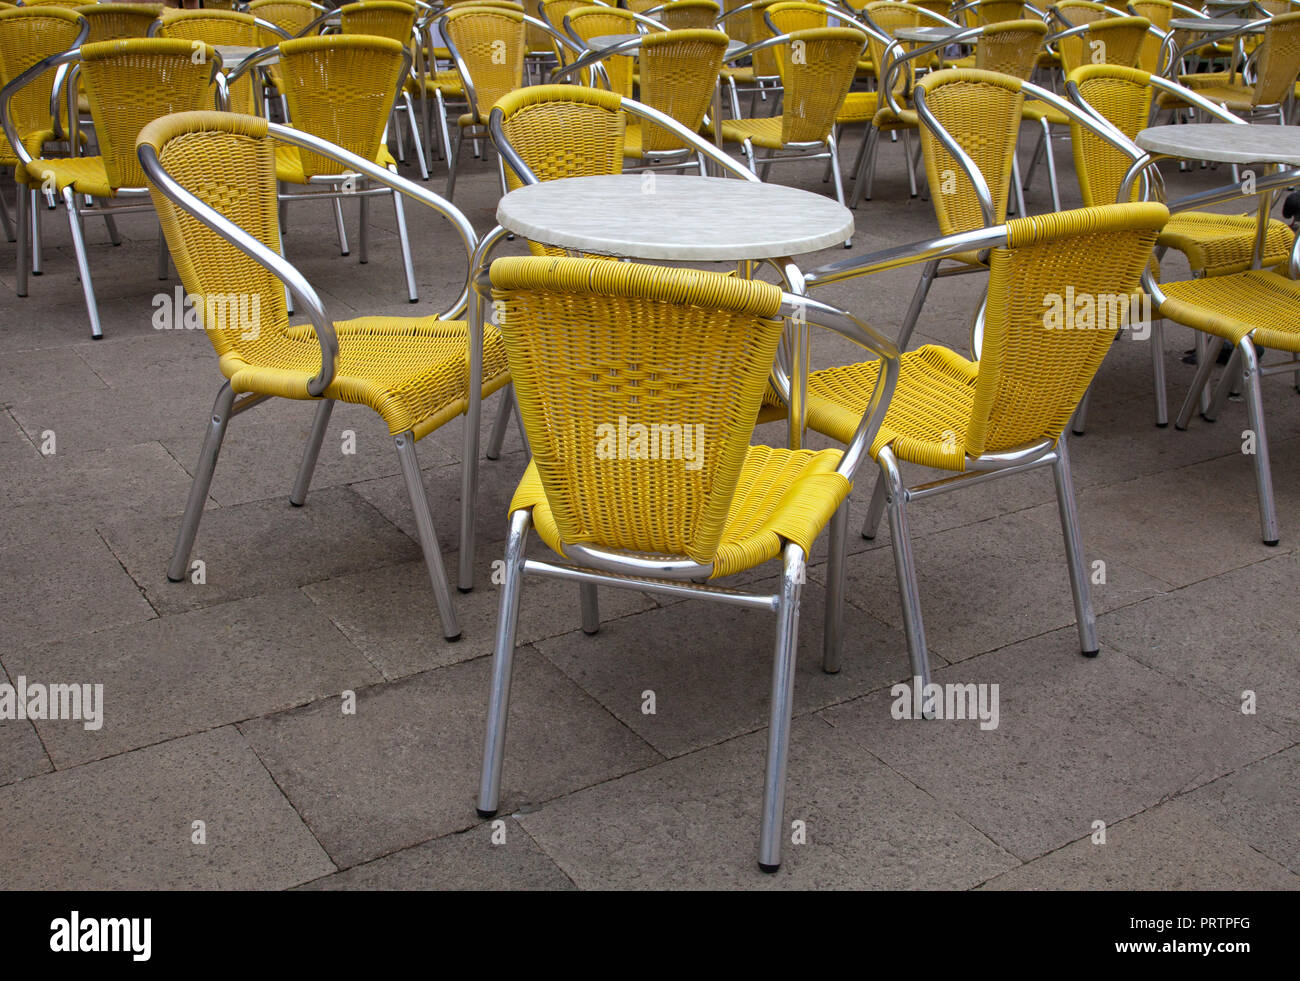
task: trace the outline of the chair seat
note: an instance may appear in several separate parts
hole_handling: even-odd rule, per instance
[[[1254,88],[1239,82],[1234,82],[1230,79],[1240,75],[1230,76],[1228,72],[1214,72],[1180,76],[1179,83],[1216,104],[1226,105],[1230,111],[1248,111],[1254,108],[1253,102]],[[1161,108],[1174,108],[1187,105],[1177,94],[1161,91],[1157,96],[1157,106]]]
[[[732,119],[722,120],[722,135],[724,142],[742,142],[746,139],[751,139],[754,145],[766,148],[778,149],[783,146],[782,137],[783,120],[781,115],[771,117]],[[712,136],[712,125],[706,127],[706,131]]]
[[[1158,245],[1175,249],[1186,254],[1193,273],[1203,271],[1210,276],[1219,276],[1249,269],[1253,255],[1258,218],[1252,215],[1225,215],[1203,212],[1185,212],[1173,215],[1157,239]],[[1288,225],[1283,221],[1272,219],[1267,229],[1263,257],[1263,267],[1270,268],[1287,260],[1294,237]]]
[[[381,416],[394,436],[411,429],[417,439],[464,412],[467,406],[468,369],[467,326],[464,321],[443,321],[433,317],[417,318],[369,316],[335,323],[340,349],[335,377],[322,397],[371,407]],[[311,325],[293,326],[261,349],[261,362],[251,365],[232,353],[221,357],[221,369],[237,393],[248,392],[297,399],[306,399],[306,382],[320,371],[320,349]],[[508,382],[508,365],[499,332],[489,325],[485,328],[482,394],[484,398]]]
[[[297,147],[281,145],[275,147],[276,176],[279,181],[295,184],[305,184],[309,182],[304,172]],[[376,164],[385,168],[396,166],[396,161],[386,146],[381,146],[375,160]]]
[[[644,130],[640,120],[629,119],[626,123],[624,137],[624,156],[629,158],[640,159],[644,158],[646,154],[643,145]],[[660,153],[671,153],[671,150],[665,151],[654,151]]]
[[[755,82],[755,75],[752,66],[735,67],[723,67],[720,73],[723,78],[728,78],[733,80],[739,84],[751,84]]]
[[[873,119],[877,111],[878,105],[878,93],[874,92],[857,91],[848,93],[836,116],[836,123],[840,125],[869,121]]]
[[[458,72],[454,69],[437,70],[434,76],[424,78],[423,82],[426,89],[430,94],[435,90],[440,90],[444,98],[451,97],[464,97],[465,93],[462,81]],[[421,80],[417,77],[412,77],[407,81],[407,86],[415,95],[419,93]]]
[[[808,553],[815,539],[853,487],[848,479],[834,472],[842,457],[840,450],[799,451],[763,446],[750,446],[744,463],[714,561],[712,579],[735,574],[778,557],[785,541],[795,541]],[[542,540],[554,551],[563,556],[563,544],[534,462],[530,463],[511,501],[510,512],[531,506],[534,526]]]
[[[904,108],[899,114],[887,105],[879,107],[872,120],[872,124],[877,130],[886,131],[897,129],[919,128],[919,118],[915,110]]]
[[[1261,269],[1214,277],[1196,279],[1161,285],[1168,300],[1160,306],[1159,315],[1217,336],[1234,344],[1253,331],[1255,344],[1271,349],[1300,353],[1300,324],[1295,315],[1300,306],[1300,283],[1271,271]]]
[[[1021,111],[1023,120],[1038,122],[1043,119],[1047,120],[1050,125],[1065,126],[1070,125],[1070,119],[1061,110],[1042,102],[1033,101],[1024,103]]]
[[[75,192],[96,197],[113,197],[116,191],[110,184],[102,156],[84,156],[78,157],[36,159],[24,169],[42,182],[52,177],[55,191],[61,192],[65,187],[72,187]]]
[[[965,428],[971,416],[978,365],[945,347],[928,345],[902,355],[898,382],[882,425],[871,450],[873,456],[888,445],[900,460],[957,472],[965,469]],[[814,371],[809,378],[807,397],[807,423],[810,428],[845,443],[851,439],[869,403],[878,375],[878,362],[871,361]]]
[[[22,138],[24,147],[31,156],[35,158],[39,157],[46,143],[55,141],[56,135],[53,130],[48,129],[31,133]],[[7,140],[0,140],[0,166],[18,168],[21,161],[10,145]],[[21,174],[16,174],[15,179],[21,183]]]

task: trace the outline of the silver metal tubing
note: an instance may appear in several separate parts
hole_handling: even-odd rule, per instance
[[[29,266],[33,263],[34,243],[33,229],[40,208],[35,205],[35,192],[26,185],[19,183],[16,205],[17,221],[16,235],[17,247],[16,290],[17,296],[24,297],[28,295],[28,278]]]
[[[600,624],[598,593],[596,585],[584,582],[579,584],[579,590],[581,613],[581,624],[583,632],[588,635],[593,635],[599,632]]]
[[[1215,422],[1225,406],[1228,396],[1234,391],[1241,378],[1241,360],[1240,345],[1232,352],[1219,383],[1215,389],[1209,405],[1202,415],[1208,422]],[[1206,351],[1206,358],[1215,359],[1215,352],[1211,341],[1211,350]]]
[[[930,682],[929,662],[907,512],[908,491],[902,480],[894,454],[888,446],[878,453],[877,461],[881,469],[881,478],[886,484],[886,503],[889,516],[893,551],[912,676],[921,679],[922,686]]]
[[[486,459],[497,460],[500,456],[507,427],[514,408],[513,386],[509,384],[501,390],[502,396],[489,438],[485,453]]]
[[[1027,462],[1011,465],[995,470],[957,474],[907,489],[908,503],[941,495],[962,488],[970,487],[1004,477],[1027,472],[1054,462],[1055,456],[1052,452]]]
[[[415,438],[410,430],[393,438],[414,515],[418,534],[436,601],[445,639],[452,641],[459,639],[461,632],[453,605],[450,589],[415,450]]]
[[[1094,614],[1090,599],[1088,579],[1079,525],[1066,439],[1063,435],[1056,449],[1053,471],[1076,616],[1081,653],[1089,657],[1096,656],[1099,650]]]
[[[340,198],[334,196],[332,203],[335,219],[336,233],[341,255],[347,257],[350,253],[350,251]]]
[[[63,189],[63,197],[68,213],[75,254],[84,297],[90,322],[92,336],[95,340],[102,338],[102,331],[90,272],[82,222],[73,188],[69,186]]]
[[[887,481],[878,476],[873,486],[873,491],[861,531],[862,538],[869,540],[875,539],[880,520],[885,510]]]
[[[496,814],[499,806],[500,785],[503,766],[513,661],[527,540],[531,517],[531,511],[521,510],[513,513],[505,555],[505,575],[501,589],[487,718],[483,760],[477,806],[479,817],[490,818]]]
[[[369,196],[362,194],[359,198],[359,264],[368,264],[369,238]],[[398,196],[394,195],[394,201]]]
[[[1261,528],[1261,538],[1265,545],[1277,546],[1280,535],[1271,476],[1271,465],[1262,398],[1261,383],[1257,356],[1253,343],[1249,337],[1243,337],[1238,345],[1242,363],[1242,380],[1244,385],[1248,411],[1249,424],[1255,435],[1255,469]]]
[[[805,281],[810,288],[848,280],[859,276],[901,267],[928,260],[943,258],[963,252],[984,250],[1005,244],[1006,230],[1004,224],[893,247],[863,256],[846,257],[805,273]]]
[[[802,547],[789,542],[784,549],[783,573],[777,616],[776,640],[772,674],[768,740],[760,835],[759,866],[762,871],[770,873],[778,870],[781,859],[781,845],[784,832],[784,810],[790,727],[796,666],[800,591],[804,579],[805,559]]]
[[[642,555],[570,543],[565,545],[565,556],[589,568],[621,575],[640,576],[657,579],[698,580],[710,577],[713,572],[713,563],[700,563],[685,557]]]
[[[315,412],[311,429],[297,476],[293,485],[290,496],[290,503],[297,508],[304,505],[334,405],[334,399],[322,399],[318,404]]]
[[[1187,429],[1193,412],[1200,402],[1216,360],[1207,354],[1205,349],[1207,345],[1200,343],[1202,336],[1198,334],[1197,352],[1198,356],[1198,366],[1194,379],[1182,404],[1175,422],[1175,428],[1181,431]]]
[[[1150,325],[1149,343],[1151,348],[1155,405],[1155,424],[1159,429],[1168,426],[1167,388],[1166,373],[1164,359],[1164,342],[1163,319],[1155,317]]]
[[[936,275],[941,260],[930,260],[924,267],[898,335],[896,343],[900,350],[905,350],[916,325],[928,294]]]
[[[778,604],[778,596],[747,593],[737,590],[694,582],[689,584],[656,579],[610,574],[570,565],[528,559],[525,565],[527,573],[576,582],[633,590],[684,599],[703,599],[746,608],[774,612]]]
[[[845,585],[845,555],[848,518],[848,502],[847,497],[832,516],[829,529],[827,581],[825,597],[825,616],[823,646],[823,672],[830,674],[839,673],[843,640],[843,616]]]
[[[419,296],[415,278],[412,255],[403,201],[400,195],[394,192],[392,196],[395,212],[395,218],[403,264],[404,273],[407,285],[409,303],[418,303]]]

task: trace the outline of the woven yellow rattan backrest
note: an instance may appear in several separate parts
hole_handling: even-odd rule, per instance
[[[613,7],[588,5],[576,7],[565,15],[574,34],[586,43],[598,36],[638,33],[637,23],[631,11]],[[633,93],[633,82],[636,69],[636,57],[629,55],[618,55],[602,59],[601,63],[608,77],[611,91],[630,98]],[[588,74],[584,71],[582,82],[587,80]],[[559,28],[563,32],[563,19]]]
[[[367,159],[375,160],[380,150],[385,126],[397,95],[405,63],[403,45],[396,40],[370,35],[336,35],[300,38],[281,43],[279,67],[293,125]],[[339,163],[300,148],[299,152],[305,176],[339,173]]]
[[[1061,58],[1063,70],[1067,73],[1086,64],[1111,64],[1136,68],[1150,22],[1141,17],[1112,17],[1091,22],[1079,34],[1058,40],[1057,48]]]
[[[925,104],[941,126],[969,156],[989,186],[994,210],[993,224],[1001,224],[1005,219],[1015,149],[1020,126],[1023,97],[1018,79],[1008,75],[970,69],[946,69],[926,75],[917,85],[924,92]],[[960,164],[926,125],[921,127],[922,149],[934,207],[940,230],[946,235],[980,228],[986,225],[975,189]]]
[[[718,30],[675,30],[647,35],[642,40],[640,52],[641,74],[640,101],[670,116],[692,132],[698,132],[713,96],[728,41],[727,35]],[[642,147],[646,151],[679,149],[685,145],[664,128],[648,122],[642,122]]]
[[[500,100],[496,106],[503,112],[502,130],[507,140],[540,181],[572,177],[622,173],[625,126],[625,117],[617,94],[598,89],[561,85],[541,85],[519,89]],[[528,246],[534,255],[567,255],[565,250],[530,241]],[[523,183],[507,165],[505,169],[508,190],[513,190]]]
[[[1173,0],[1137,0],[1128,4],[1134,15],[1146,18],[1156,28],[1163,33],[1168,33],[1169,23],[1173,16]],[[1152,72],[1158,71],[1162,39],[1149,32],[1144,38],[1137,66],[1145,71]]]
[[[931,13],[948,18],[952,5],[950,0],[905,0],[905,2],[918,7]],[[938,22],[925,17],[926,22],[933,24],[937,24]]]
[[[863,9],[873,23],[890,38],[899,28],[919,26],[924,17],[918,13],[919,7],[895,0],[879,0],[866,5]],[[871,60],[879,77],[884,73],[886,45],[873,36],[868,35],[868,48]],[[910,61],[904,63],[903,69],[897,72],[893,89],[896,94],[907,91],[910,87],[914,63]],[[905,43],[902,47],[906,50],[915,49],[915,45]],[[883,85],[883,76],[877,82]]]
[[[396,40],[405,45],[410,44],[416,16],[416,8],[389,0],[376,0],[376,2],[365,2],[349,4],[340,8],[341,30],[344,35],[372,35]]]
[[[1151,257],[1156,237],[1169,216],[1164,204],[1134,202],[1015,219],[1007,224],[1008,246],[992,250],[983,344],[965,450],[970,456],[1007,450],[1045,438],[1060,436],[1123,323],[1131,322],[1130,311],[1139,307],[1139,278]]]
[[[254,0],[247,10],[257,18],[273,24],[285,31],[292,37],[304,30],[319,14],[308,0]]]
[[[560,34],[564,34],[563,20],[565,16],[578,9],[592,5],[589,0],[543,0],[539,3],[540,19],[548,23]],[[548,36],[547,40],[553,53],[561,65],[570,63],[574,57],[572,52]]]
[[[721,13],[721,7],[712,0],[677,0],[666,5],[654,18],[672,30],[711,29]]]
[[[763,18],[765,10],[780,0],[755,0],[748,14],[749,26],[749,36],[754,43],[774,36]],[[766,48],[754,53],[752,60],[754,74],[759,77],[768,77],[779,76],[781,70],[777,53],[773,48]],[[747,17],[742,13],[726,21],[723,25],[734,25]]]
[[[209,109],[214,105],[215,87],[211,82],[215,52],[206,46],[195,59],[194,43],[177,39],[133,38],[82,45],[81,76],[95,126],[95,134],[111,187],[145,187],[146,180],[135,153],[136,138],[147,123],[168,114]]]
[[[1046,23],[1040,20],[1019,20],[988,24],[976,42],[976,67],[988,71],[997,72],[1028,81],[1036,66],[1048,29]]]
[[[156,37],[172,38],[203,42],[210,45],[234,45],[256,47],[262,46],[263,37],[254,15],[219,9],[193,10],[177,10],[168,8],[159,17]],[[257,95],[251,74],[247,73],[234,84],[229,93],[229,104],[232,111],[256,113]]]
[[[857,29],[839,27],[793,32],[786,43],[787,52],[782,59],[785,69],[783,77],[782,143],[825,140],[835,123],[836,116],[853,82],[859,59],[866,46],[866,36]]]
[[[74,11],[46,6],[42,8],[0,11],[0,84],[8,84],[21,74],[49,56],[66,51],[74,45],[85,23],[84,19]],[[46,72],[16,93],[10,102],[10,114],[19,133],[25,135],[53,128],[50,105],[55,73],[52,69]],[[5,141],[3,159],[14,159],[13,153]]]
[[[1257,79],[1252,100],[1254,105],[1269,105],[1280,103],[1290,95],[1300,70],[1300,12],[1277,15],[1267,24],[1256,67]]]
[[[981,0],[969,13],[974,16],[972,26],[985,26],[992,24],[1026,19],[1025,3],[1020,0]]]
[[[1085,0],[1065,0],[1052,6],[1052,22],[1058,30],[1079,26],[1115,16],[1114,11],[1108,9],[1104,4]]]
[[[29,0],[23,5],[29,8],[36,8],[41,7],[50,8],[75,10],[76,8],[84,5],[84,0]]]
[[[829,9],[823,5],[801,2],[780,1],[767,8],[766,15],[780,34],[787,34],[795,31],[827,27],[829,22]]]
[[[139,141],[153,146],[165,170],[180,185],[274,252],[279,252],[274,150],[264,119],[232,113],[205,112],[180,114],[157,120],[143,130]],[[256,365],[279,343],[288,322],[283,286],[268,270],[180,209],[151,183],[150,191],[171,255],[187,293],[194,297],[208,338],[220,356],[233,355]],[[250,314],[255,315],[254,329],[249,329]]]
[[[1069,73],[1068,79],[1077,85],[1083,100],[1131,140],[1148,124],[1154,92],[1147,72],[1122,66],[1088,65]],[[1110,204],[1116,201],[1125,175],[1132,161],[1126,154],[1088,129],[1071,121],[1072,149],[1083,202],[1087,206]],[[1135,182],[1131,200],[1137,200],[1140,194],[1140,182]]]
[[[770,284],[694,270],[582,259],[502,258],[491,265],[493,293],[525,433],[562,542],[713,561],[747,451],[781,332],[780,289]]]
[[[648,10],[661,4],[664,0],[626,0],[623,6],[634,12],[643,14]],[[734,6],[739,6],[738,2],[731,5]]]
[[[76,11],[85,17],[90,26],[87,40],[91,42],[146,36],[151,26],[164,8],[162,4],[100,3],[78,7]]]
[[[477,119],[485,123],[492,108],[498,100],[522,85],[525,49],[523,12],[500,8],[485,8],[464,7],[447,12],[447,34],[466,65],[475,91]]]

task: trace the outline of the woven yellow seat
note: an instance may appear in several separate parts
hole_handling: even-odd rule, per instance
[[[1256,269],[1234,274],[1163,284],[1161,288],[1168,300],[1160,306],[1160,314],[1193,328],[1209,333],[1235,345],[1252,332],[1255,344],[1260,347],[1300,353],[1300,283],[1270,270]]]
[[[730,576],[778,557],[786,541],[795,541],[807,550],[852,487],[848,480],[835,472],[841,456],[840,450],[796,451],[755,445],[748,450],[736,485],[734,501],[714,557],[714,577]],[[511,511],[531,507],[534,525],[543,542],[563,556],[563,543],[534,464],[530,464],[511,501]]]
[[[71,187],[78,193],[101,197],[114,197],[117,190],[109,180],[103,156],[62,158],[36,159],[29,166],[29,172],[39,177],[41,181],[52,179],[52,187],[60,193],[65,187]]]
[[[1235,112],[1247,112],[1253,107],[1254,87],[1232,79],[1240,79],[1240,75],[1224,71],[1191,75],[1179,75],[1179,82],[1212,102],[1223,105]],[[1155,100],[1159,108],[1181,107],[1188,104],[1174,93],[1160,92]]]
[[[874,92],[851,91],[846,96],[836,116],[837,126],[870,121],[876,116],[878,100],[878,93]]]
[[[746,119],[726,119],[722,121],[722,136],[726,142],[742,142],[747,139],[752,140],[755,145],[767,148],[780,148],[783,144],[781,137],[783,122],[781,116]],[[707,130],[711,135],[714,129],[710,125]]]
[[[297,147],[285,146],[278,146],[275,153],[277,179],[288,183],[307,184],[309,179],[304,167],[302,159]],[[380,147],[374,162],[385,167],[396,167],[396,160],[386,145]]]

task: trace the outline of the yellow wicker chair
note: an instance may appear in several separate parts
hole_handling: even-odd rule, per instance
[[[284,93],[293,126],[394,172],[397,164],[383,141],[385,126],[410,66],[410,51],[397,40],[370,35],[330,35],[287,40],[278,47],[279,67],[285,86]],[[402,198],[391,186],[369,187],[365,180],[334,169],[335,159],[287,146],[276,151],[276,175],[280,185],[281,219],[289,201],[326,198],[333,205],[342,254],[349,254],[340,200],[358,198],[360,210],[360,263],[368,262],[369,198],[388,194],[393,200],[409,301],[419,301]],[[284,185],[322,189],[289,193]],[[256,63],[251,59],[240,66],[239,73],[251,69]]]
[[[824,158],[829,154],[837,199],[842,205],[845,199],[838,158],[838,146],[834,131],[837,115],[855,76],[858,60],[866,45],[866,35],[852,28],[820,28],[791,34],[761,42],[770,51],[780,46],[790,48],[789,53],[778,60],[784,89],[782,112],[773,117],[724,120],[720,126],[724,142],[741,142],[751,170],[755,169],[754,146],[769,150],[760,175],[765,179],[771,164],[796,159]]]
[[[197,41],[212,45],[235,45],[259,48],[264,46],[264,34],[254,15],[228,10],[215,9],[195,10],[177,10],[169,8],[164,10],[150,30],[151,37]],[[253,73],[246,73],[229,88],[229,106],[231,110],[256,114],[261,96],[255,87]]]
[[[154,199],[186,290],[194,296],[225,381],[218,393],[167,575],[173,581],[183,580],[229,418],[271,397],[318,401],[316,416],[290,501],[303,506],[334,401],[371,406],[390,428],[412,506],[445,637],[456,640],[460,632],[415,451],[415,441],[466,412],[469,335],[465,321],[450,319],[464,308],[465,292],[443,316],[412,318],[365,316],[337,323],[328,318],[315,291],[278,250],[276,174],[281,149],[290,144],[304,157],[333,158],[327,169],[358,172],[448,217],[471,253],[476,240],[466,217],[428,192],[378,166],[302,132],[240,114],[207,112],[174,115],[151,124],[140,136],[139,155],[149,174]],[[483,397],[506,381],[505,356],[496,329],[485,327]],[[254,323],[233,323],[216,301],[232,295],[247,299]],[[286,287],[309,314],[310,323],[291,326],[285,300]]]
[[[160,15],[164,8],[162,3],[128,3],[110,2],[80,6],[75,9],[90,23],[89,41],[93,42],[147,36],[152,25]]]
[[[871,452],[880,469],[863,533],[871,538],[887,506],[912,674],[928,684],[929,664],[909,528],[909,502],[995,477],[1051,464],[1054,472],[1082,654],[1095,656],[1098,645],[1072,485],[1065,429],[1131,307],[1140,296],[1138,279],[1150,260],[1155,239],[1169,213],[1161,203],[1131,203],[1015,219],[1002,226],[922,244],[913,251],[894,249],[888,257],[848,260],[812,273],[809,281],[816,286],[924,260],[989,248],[990,275],[981,350],[972,361],[945,347],[930,344],[902,356],[899,382]],[[809,381],[808,425],[840,442],[854,435],[851,422],[873,394],[879,372],[877,361],[815,371]],[[1070,296],[1116,297],[1106,316],[1080,325],[1052,315]],[[910,488],[899,473],[901,462],[939,469],[954,477]]]
[[[723,11],[715,0],[672,0],[674,1],[647,10],[646,15],[662,23],[670,30],[711,29]]]
[[[778,94],[780,87],[780,71],[774,50],[768,48],[754,51],[751,55],[741,53],[734,56],[734,60],[751,57],[751,65],[738,67],[729,64],[723,68],[723,77],[727,84],[734,119],[742,117],[738,96],[742,90],[750,93],[750,114],[755,116],[759,99],[766,102],[769,95]],[[727,5],[717,23],[717,27],[725,32],[734,40],[743,42],[748,48],[772,37],[763,16],[765,10],[780,0],[751,0],[741,5]]]
[[[860,17],[868,30],[868,52],[877,74],[877,106],[854,164],[854,208],[864,196],[870,200],[880,134],[901,132],[911,196],[916,197],[918,193],[915,171],[915,161],[911,147],[911,134],[918,126],[914,110],[907,105],[905,93],[910,90],[912,81],[912,64],[907,60],[894,79],[891,96],[882,96],[881,91],[894,56],[895,45],[902,57],[913,47],[893,40],[893,33],[899,29],[916,27],[930,22],[924,9],[898,0],[878,0],[863,6]]]
[[[693,133],[700,130],[718,84],[728,39],[721,31],[691,29],[646,34],[640,42],[640,102],[668,115]],[[691,166],[697,162],[702,176],[707,174],[704,158],[660,126],[631,119],[627,127],[624,154],[650,167],[671,169]]]
[[[47,193],[60,195],[66,206],[74,250],[93,339],[103,337],[82,226],[83,216],[108,212],[107,201],[145,195],[145,177],[134,152],[135,137],[148,122],[170,113],[210,108],[216,101],[215,75],[221,63],[218,54],[206,44],[197,50],[192,42],[174,39],[132,38],[81,45],[79,49],[42,61],[47,70],[63,63],[77,66],[89,101],[99,152],[96,156],[32,159],[24,147],[24,165],[30,180],[38,180]],[[19,78],[0,95],[0,113],[8,117],[13,93],[25,79]],[[113,205],[111,213],[153,210],[149,205]],[[167,278],[166,250],[159,241],[159,279]],[[93,208],[79,204],[79,195],[103,201],[104,206]],[[20,248],[20,262],[25,262],[24,250]],[[24,76],[40,70],[37,65]]]
[[[86,40],[88,23],[75,11],[48,7],[44,10],[15,8],[0,11],[0,85],[8,85],[22,74],[47,58],[77,47]],[[0,194],[0,215],[9,241],[18,241],[16,283],[17,296],[27,296],[29,263],[35,275],[41,272],[39,211],[37,207],[37,192],[41,182],[29,182],[20,153],[6,140],[0,143],[0,168],[12,168],[17,192],[17,229]],[[68,139],[51,110],[55,72],[46,72],[16,94],[10,103],[9,110],[16,136],[30,156],[41,156],[47,144]]]
[[[772,36],[790,34],[796,31],[828,27],[833,8],[823,3],[795,2],[791,0],[780,0],[763,9],[764,20]],[[869,124],[878,107],[878,95],[874,91],[851,91],[846,96],[836,116],[836,125]],[[777,53],[785,51],[781,47]]]
[[[415,36],[417,9],[403,0],[364,0],[364,2],[351,3],[339,8],[341,33],[346,36],[377,36],[395,40],[416,54]],[[409,67],[403,78],[391,117],[395,134],[399,162],[405,162],[405,143],[398,120],[403,112],[408,123],[408,130],[422,180],[429,180],[429,174],[419,121],[411,96],[412,73]]]
[[[638,22],[631,11],[609,6],[581,5],[569,10],[563,14],[559,28],[587,48],[594,37],[620,34],[639,34]],[[611,91],[629,98],[633,97],[637,60],[635,55],[612,55],[600,60]],[[571,80],[586,83],[594,73],[582,72]],[[572,63],[573,58],[567,58],[565,63]]]
[[[831,537],[824,668],[838,670],[846,499],[857,466],[887,405],[898,357],[892,344],[837,311],[762,282],[685,269],[583,259],[522,257],[497,259],[490,268],[490,287],[533,459],[512,498],[477,813],[488,818],[498,812],[509,690],[522,579],[526,573],[579,582],[584,630],[598,631],[597,587],[628,588],[775,611],[778,622],[758,863],[768,873],[780,865],[786,767],[797,642],[797,615],[806,559],[815,537],[830,523]],[[881,354],[890,370],[848,450],[798,451],[750,445],[755,418],[782,334],[783,318],[798,312]],[[715,586],[710,582],[779,558],[783,561],[780,591],[758,595]],[[524,557],[530,527],[564,561]]]
[[[258,18],[273,24],[288,34],[291,38],[299,35],[313,23],[321,12],[310,0],[254,0],[248,6],[248,12]]]
[[[1143,17],[1101,17],[1057,33],[1046,39],[1056,47],[1066,74],[1088,63],[1136,67],[1152,24]],[[1067,127],[1070,121],[1053,107],[1029,103],[1025,108],[1025,118],[1039,126],[1039,138],[1025,176],[1025,187],[1027,191],[1040,157],[1046,160],[1053,210],[1061,210],[1060,194],[1052,142],[1052,126]],[[1073,0],[1055,7],[1074,17],[1091,16],[1096,13],[1092,8],[1099,5]]]
[[[1156,31],[1148,33],[1144,39],[1137,66],[1142,70],[1151,73],[1162,72],[1161,53],[1165,38],[1157,35],[1168,35],[1170,22],[1174,15],[1174,0],[1131,0],[1127,5],[1128,9],[1133,15],[1147,19]]]
[[[1223,71],[1179,76],[1179,82],[1217,105],[1222,105],[1235,114],[1249,118],[1271,116],[1284,123],[1284,105],[1293,94],[1300,69],[1300,11],[1274,16],[1265,27],[1263,38],[1253,56],[1255,63],[1255,82],[1247,83],[1239,72]],[[1183,108],[1187,104],[1171,93],[1161,93],[1156,100],[1160,108]]]
[[[459,117],[456,135],[448,160],[449,166],[446,196],[449,201],[453,199],[458,158],[466,132],[475,137],[485,136],[487,118],[497,101],[510,92],[522,86],[526,42],[524,34],[525,16],[522,11],[467,5],[450,9],[439,21],[440,30],[455,59],[469,110]],[[558,48],[563,44],[555,38]]]

